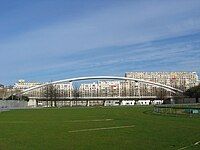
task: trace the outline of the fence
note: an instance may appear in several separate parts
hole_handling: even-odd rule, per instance
[[[154,112],[158,113],[169,114],[184,114],[195,115],[200,116],[200,104],[196,103],[198,104],[183,104],[167,105],[158,105],[154,106]]]
[[[27,108],[28,106],[28,102],[24,101],[14,100],[0,100],[0,111],[12,109],[14,109]]]

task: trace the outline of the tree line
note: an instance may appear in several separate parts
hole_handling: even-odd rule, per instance
[[[197,86],[195,86],[191,88],[184,92],[184,95],[191,98],[195,98],[196,99],[196,103],[200,102],[199,101],[200,95],[200,84]]]

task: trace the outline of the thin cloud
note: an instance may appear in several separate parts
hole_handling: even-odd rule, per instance
[[[46,23],[32,27],[19,33],[10,35],[5,38],[0,38],[1,61],[0,59],[1,68],[5,71],[0,74],[0,82],[7,81],[14,81],[21,77],[28,78],[35,78],[43,80],[49,77],[62,77],[70,74],[74,75],[102,73],[118,73],[130,70],[151,70],[167,69],[171,70],[176,69],[187,69],[181,62],[200,58],[198,53],[200,43],[199,39],[200,23],[200,1],[142,1],[138,2],[126,1],[107,5],[103,3],[101,8],[96,10],[90,9],[83,15],[80,14],[74,18],[63,16],[56,20],[50,20],[51,23]],[[199,72],[197,65],[200,62],[196,61],[189,67],[195,69]],[[178,65],[172,66],[173,63]],[[11,75],[7,74],[12,71]],[[4,19],[0,19],[6,21],[5,16]],[[11,12],[9,15],[12,16]]]

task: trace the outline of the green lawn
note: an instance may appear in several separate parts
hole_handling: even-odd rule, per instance
[[[21,150],[26,149],[31,149],[35,150],[39,149],[43,150],[56,149],[84,149],[88,150],[123,149],[121,150],[130,149],[158,150],[167,149],[178,149],[186,146],[186,149],[200,149],[200,144],[193,145],[200,140],[200,118],[194,118],[186,116],[177,116],[179,117],[171,116],[157,115],[151,113],[152,107],[98,107],[96,108],[80,108],[46,109],[15,110],[0,113],[0,150],[19,149]]]

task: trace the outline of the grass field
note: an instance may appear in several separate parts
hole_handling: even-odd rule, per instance
[[[43,150],[56,149],[84,149],[88,150],[123,149],[121,150],[130,149],[158,150],[167,149],[200,149],[200,143],[195,143],[200,141],[200,117],[193,118],[186,116],[170,116],[158,115],[151,113],[152,107],[101,107],[97,108],[80,108],[46,109],[15,110],[0,113],[0,150],[19,149],[21,150],[26,149],[31,149],[35,150],[39,149]]]

